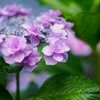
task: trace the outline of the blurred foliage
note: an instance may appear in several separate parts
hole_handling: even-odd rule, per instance
[[[14,66],[16,65],[12,66],[11,66],[4,61],[3,57],[0,57],[0,74],[15,73],[21,71],[23,67],[21,66]]]
[[[0,68],[3,66],[8,66],[8,64],[4,61],[3,57],[0,57]]]
[[[56,73],[62,73],[63,72],[70,73],[70,74],[82,76],[84,72],[83,71],[82,66],[81,68],[81,63],[80,62],[81,62],[79,58],[80,57],[77,57],[73,56],[71,53],[67,55],[69,55],[68,61],[65,63],[59,63],[53,66],[47,65],[49,66],[46,65],[44,59],[42,58],[38,67],[35,68],[33,72],[37,72],[46,71],[46,72],[55,74]],[[73,59],[73,63],[72,61]],[[78,60],[79,62],[77,62]]]
[[[22,66],[18,66],[14,65],[15,66],[3,66],[0,68],[0,72],[1,74],[14,73],[21,71],[23,67]]]
[[[20,91],[20,96],[21,98],[19,99],[24,100],[25,100],[31,97],[38,91],[38,87],[36,83],[34,82],[30,82],[30,83],[27,89],[22,91]],[[13,99],[16,100],[16,92],[11,92],[11,95],[13,95]]]
[[[100,95],[99,88],[94,82],[86,78],[82,77],[73,76],[69,76],[66,74],[59,74],[57,75],[56,75],[52,77],[44,83],[44,84],[36,94],[33,98],[27,99],[30,100],[98,100],[100,99]]]
[[[6,86],[7,82],[7,74],[0,74],[0,83],[4,86]]]
[[[55,9],[58,9],[62,11],[64,16],[66,17],[64,18],[68,17],[67,18],[71,16],[72,15],[76,14],[82,11],[83,10],[88,10],[92,11],[96,10],[96,7],[99,6],[100,0],[40,0],[40,1],[42,5],[46,4],[49,5]]]
[[[76,34],[75,35],[82,40],[89,44],[92,48],[92,49],[96,49],[96,46],[97,44],[100,40],[100,14],[96,14],[91,12],[85,11],[83,12],[81,12],[76,15],[73,16],[68,19],[68,21],[75,23],[74,24],[73,30],[74,30]]]
[[[0,84],[0,100],[13,100],[13,99],[9,93],[4,87],[4,86]]]

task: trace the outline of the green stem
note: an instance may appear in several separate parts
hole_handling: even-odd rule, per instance
[[[17,72],[16,75],[16,84],[17,88],[16,93],[16,100],[20,100],[20,93],[19,80],[19,72]]]
[[[96,83],[99,85],[100,88],[100,56],[98,51],[95,51],[94,56],[95,69],[95,79]]]

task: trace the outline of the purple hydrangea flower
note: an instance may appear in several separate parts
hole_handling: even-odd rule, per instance
[[[64,30],[64,25],[62,24],[56,24],[58,23],[55,24],[50,27],[50,31],[51,31],[49,35],[47,35],[46,40],[49,41],[53,41],[51,40],[56,41],[62,39],[67,39],[67,32],[65,28]]]
[[[39,40],[41,40],[38,38],[42,38],[46,37],[42,34],[41,33],[40,31],[44,28],[40,26],[36,26],[32,21],[32,24],[27,25],[29,24],[23,24],[22,26],[25,30],[25,36],[27,36],[31,35],[30,41],[31,39],[32,44],[35,44],[32,46],[35,46],[39,44]]]
[[[26,44],[26,40],[23,36],[19,36],[11,35],[10,36],[6,38],[4,44],[3,44],[1,49],[2,53],[6,56],[8,56],[15,53],[20,50],[23,50],[25,48]]]
[[[32,11],[30,10],[32,9],[22,8],[18,10],[17,15],[22,16],[28,16],[33,14],[29,13]]]
[[[23,66],[25,70],[29,71],[33,71],[35,67],[37,67],[39,64],[39,62],[42,57],[38,51],[37,50],[33,50],[22,62],[23,62]]]
[[[5,62],[9,64],[14,64],[19,65],[17,66],[23,65],[24,69],[25,69],[28,71],[33,71],[33,69],[39,65],[39,62],[42,57],[38,51],[37,50],[37,46],[40,45],[44,46],[43,42],[49,42],[50,45],[45,46],[42,51],[44,54],[44,58],[46,62],[47,65],[54,65],[60,62],[66,62],[68,58],[68,54],[66,52],[70,50],[70,49],[65,43],[66,38],[67,40],[67,34],[68,36],[69,32],[73,33],[74,32],[70,29],[73,25],[73,23],[67,22],[61,17],[58,16],[62,13],[58,10],[55,11],[51,10],[47,13],[47,12],[43,14],[39,18],[38,20],[29,21],[27,17],[26,16],[30,13],[29,9],[22,8],[22,6],[20,5],[12,4],[14,5],[9,6],[11,5],[6,6],[5,8],[0,11],[1,16],[5,17],[7,19],[3,21],[7,24],[5,25],[1,24],[2,27],[2,25],[4,26],[0,31],[1,32],[0,34],[4,35],[5,33],[6,39],[5,37],[1,37],[0,43],[1,45],[1,52],[3,53]],[[29,22],[32,22],[30,25]],[[4,11],[3,13],[1,12]],[[8,20],[9,18],[9,22]]]
[[[44,35],[39,32],[44,28],[41,26],[36,26],[33,21],[32,24],[23,24],[22,26],[28,33],[26,34],[31,35],[38,36],[44,38]]]
[[[59,10],[53,11],[55,10],[51,10],[48,12],[44,13],[40,16],[36,18],[36,23],[37,21],[40,25],[41,24],[46,27],[51,27],[49,26],[56,23],[61,24],[65,25],[64,26],[64,28],[68,28],[68,29],[72,27],[73,27],[74,24],[69,22],[65,22],[67,21],[63,18],[58,16],[62,14],[61,13]]]
[[[47,65],[54,65],[58,63],[59,62],[66,62],[68,58],[68,56],[66,52],[70,50],[70,49],[63,41],[59,40],[55,42],[54,41],[50,43],[50,46],[45,46],[42,50],[42,51],[44,54],[44,58],[46,62]]]
[[[21,63],[23,59],[27,56],[30,51],[32,51],[32,48],[25,48],[27,47],[26,40],[23,36],[16,36],[12,35],[8,37],[7,37],[3,43],[1,48],[1,52],[4,54],[4,58],[6,62],[7,63],[12,64],[16,62],[20,63],[20,61]]]
[[[28,56],[25,57],[21,63],[16,63],[16,65],[20,65],[18,66],[23,65],[24,69],[31,72],[35,69],[34,68],[38,66],[39,64],[39,62],[42,57],[38,51],[36,49],[35,47],[35,49],[31,51],[28,55]]]
[[[17,14],[19,8],[20,10],[21,6],[22,5],[17,6],[15,3],[11,5],[8,5],[3,9],[7,12],[6,16],[13,16]]]
[[[31,9],[23,8],[22,5],[18,5],[15,3],[11,5],[7,5],[4,9],[3,8],[4,12],[7,12],[3,15],[8,17],[17,16],[26,16],[30,15]]]

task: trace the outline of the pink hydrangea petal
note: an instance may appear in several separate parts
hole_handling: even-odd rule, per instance
[[[19,63],[15,62],[14,64],[18,66],[24,65],[22,64],[24,63]]]
[[[34,31],[36,32],[41,31],[41,27],[37,27],[39,26],[35,27]]]
[[[31,44],[27,44],[23,51],[25,55],[26,56],[27,56],[32,52],[33,48]]]
[[[57,17],[63,13],[61,11],[57,9],[58,10],[53,11],[55,10],[49,10],[50,16],[53,17]]]
[[[30,28],[31,27],[27,24],[23,24],[20,26],[26,29]]]
[[[7,46],[11,46],[12,42],[12,40],[16,37],[14,36],[10,36],[5,39],[5,43]]]
[[[42,38],[44,38],[46,37],[42,34],[38,32],[37,34],[36,32],[37,36],[38,36]]]
[[[61,48],[66,52],[70,50],[70,47],[66,45]]]
[[[50,42],[50,46],[53,51],[57,53],[63,53],[69,51],[71,49],[61,40],[59,40],[55,42],[54,41]]]
[[[36,64],[36,62],[35,58],[32,57],[28,59],[28,64],[31,66]]]
[[[19,36],[21,37],[18,37],[20,44],[21,49],[23,50],[25,48],[26,44],[26,40],[24,36]]]
[[[55,59],[54,60],[52,56],[48,56],[44,55],[44,60],[45,58],[46,65],[54,65],[58,63]]]
[[[42,50],[43,53],[48,56],[51,56],[53,53],[50,48],[50,46],[45,46]]]
[[[31,37],[31,42],[33,46],[35,46],[39,45],[39,38],[33,35]]]
[[[12,52],[11,49],[8,48],[7,50],[7,46],[5,42],[1,47],[1,51],[5,56],[9,56],[9,55],[14,53]]]
[[[58,53],[62,53],[66,52],[70,50],[69,46],[68,46],[62,41],[58,41],[57,44],[59,48],[61,48],[58,52]]]
[[[0,23],[4,20],[4,16],[1,16],[0,19]]]
[[[36,57],[42,57],[40,54],[37,50],[34,50],[32,53],[33,56]]]
[[[24,36],[28,36],[31,35],[27,30],[24,30]]]
[[[34,65],[39,62],[42,57],[38,51],[35,50],[31,53],[30,54],[28,57],[28,64],[30,65]]]
[[[68,54],[66,53],[61,54],[63,55],[63,59],[62,62],[66,62],[68,59]]]
[[[4,58],[5,62],[9,64],[13,64],[15,62],[13,58],[11,57],[13,56],[4,56]]]
[[[2,37],[1,39],[0,37],[0,44],[3,40]]]
[[[64,59],[63,58],[62,54],[55,53],[54,52],[53,57],[56,61],[60,62]]]
[[[14,51],[18,51],[20,49],[19,42],[18,38],[14,38],[13,41],[13,45],[12,43],[11,47]]]
[[[35,68],[35,67],[39,66],[37,65],[30,66],[29,64],[24,64],[24,66],[23,66],[25,70],[32,72]]]
[[[23,61],[21,60],[23,60],[25,56],[23,52],[22,51],[18,51],[20,52],[17,52],[14,54],[12,56],[14,60],[14,61],[19,63]]]
[[[74,23],[68,22],[66,22],[65,25],[66,28],[70,28],[74,26]]]

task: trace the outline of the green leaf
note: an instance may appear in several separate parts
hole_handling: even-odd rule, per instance
[[[92,3],[91,9],[92,11],[99,12],[100,8],[100,0],[93,0],[93,4]],[[92,1],[92,0],[91,0],[91,1]]]
[[[4,66],[0,68],[0,72],[1,74],[14,73],[21,71],[23,67],[21,66]]]
[[[5,62],[3,58],[4,57],[0,57],[0,67],[5,66],[9,65],[6,63]]]
[[[79,5],[75,2],[71,0],[67,0],[67,3],[62,1],[63,0],[41,0],[39,1],[43,4],[45,4],[49,5],[55,9],[60,9],[66,17],[66,15],[69,16],[75,14],[81,11],[81,9]]]
[[[95,13],[90,12],[86,11],[88,12],[83,11],[85,12],[81,12],[76,15],[71,17],[68,19],[67,20],[74,23],[74,24],[73,30],[75,31],[75,35],[79,38],[86,42],[87,43],[94,49],[95,49],[97,44],[100,40],[100,15]]]
[[[0,84],[0,100],[13,100],[13,99],[7,90],[6,90],[4,86]]]
[[[74,76],[66,76],[66,74],[58,74],[60,75],[56,75],[45,82],[44,84],[40,89],[34,96],[35,97],[33,97],[27,100],[100,100],[100,96],[99,87],[92,81],[86,78]]]
[[[0,83],[4,86],[6,86],[7,82],[7,74],[0,74]]]
[[[71,74],[81,76],[83,76],[83,70],[81,66],[81,62],[79,57],[76,57],[70,53],[68,55],[69,57],[67,62],[65,63],[59,63],[55,65],[46,65],[44,59],[42,58],[40,62],[39,66],[34,69],[34,72],[46,71],[47,72],[52,73],[56,74],[54,73],[61,73],[65,72]]]
[[[40,0],[41,4],[45,4],[49,5],[54,8],[56,9],[60,9],[62,11],[66,12],[70,14],[74,14],[78,12],[79,11],[84,10],[88,10],[95,11],[95,10],[98,6],[100,4],[100,0],[49,0],[51,1],[45,0]],[[64,9],[64,7],[66,8],[68,9]]]
[[[96,3],[100,3],[96,0],[61,0],[63,3],[67,5],[69,1],[71,4],[73,2],[78,4],[82,10],[91,10],[92,6],[98,4]],[[94,5],[94,3],[95,3],[95,4]],[[75,8],[75,10],[76,10],[76,9]]]

